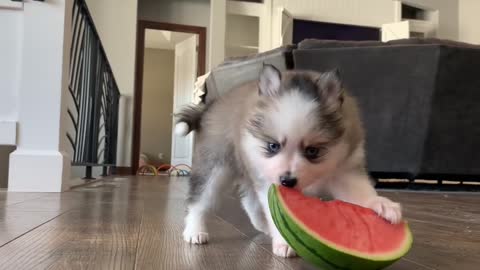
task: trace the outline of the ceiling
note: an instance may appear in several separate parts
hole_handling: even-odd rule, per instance
[[[160,30],[146,29],[145,38],[145,47],[148,48],[161,49],[174,50],[176,44],[195,34],[176,32],[166,31]]]

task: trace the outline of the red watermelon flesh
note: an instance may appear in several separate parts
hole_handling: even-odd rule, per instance
[[[341,201],[323,201],[319,199],[305,196],[297,190],[280,186],[272,185],[269,194],[269,202],[273,218],[282,235],[298,254],[313,263],[331,269],[380,269],[394,262],[407,253],[411,246],[412,237],[407,223],[392,224],[380,217],[373,210]]]

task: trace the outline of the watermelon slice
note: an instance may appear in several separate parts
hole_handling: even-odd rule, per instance
[[[281,186],[271,185],[269,192],[269,205],[274,222],[282,235],[299,256],[322,269],[368,270],[381,269],[395,262],[407,253],[411,247],[413,238],[407,223],[391,224],[379,216],[370,209],[341,201],[323,201],[319,199],[305,196],[297,190]]]

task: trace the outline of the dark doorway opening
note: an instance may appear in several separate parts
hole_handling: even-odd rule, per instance
[[[380,29],[372,27],[367,27],[361,26],[340,24],[300,20],[295,19],[293,27],[293,43],[297,44],[305,39],[314,38],[314,39],[333,40],[357,41],[376,40],[380,40]]]
[[[206,28],[204,27],[157,22],[153,21],[139,20],[137,26],[136,53],[134,97],[133,120],[132,148],[131,155],[131,167],[125,169],[130,171],[132,175],[136,174],[139,167],[141,131],[142,107],[143,85],[145,46],[145,37],[147,29],[171,31],[176,32],[189,33],[198,35],[198,51],[197,70],[198,76],[205,74],[206,64]]]

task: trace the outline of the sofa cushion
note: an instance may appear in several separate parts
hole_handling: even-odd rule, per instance
[[[405,39],[394,40],[386,42],[378,41],[348,41],[330,40],[308,39],[304,40],[298,44],[298,49],[304,50],[311,49],[331,48],[350,47],[372,47],[395,46],[436,45],[442,45],[452,47],[471,48],[475,48],[480,49],[480,45],[474,45],[466,43],[448,40],[432,38],[411,38]]]
[[[438,69],[435,88],[429,118],[428,132],[425,141],[421,168],[419,177],[428,178],[435,178],[452,179],[464,176],[472,180],[471,176],[480,176],[480,72],[480,50],[469,47],[465,48],[446,46],[442,46],[440,51]]]
[[[414,46],[350,47],[301,50],[293,51],[295,69],[308,69],[322,72],[338,68],[349,92],[357,98],[367,133],[367,159],[369,171],[377,173],[401,174],[411,178],[418,173],[421,168],[423,148],[426,136],[433,92],[437,75],[438,62],[441,46],[435,45]]]

